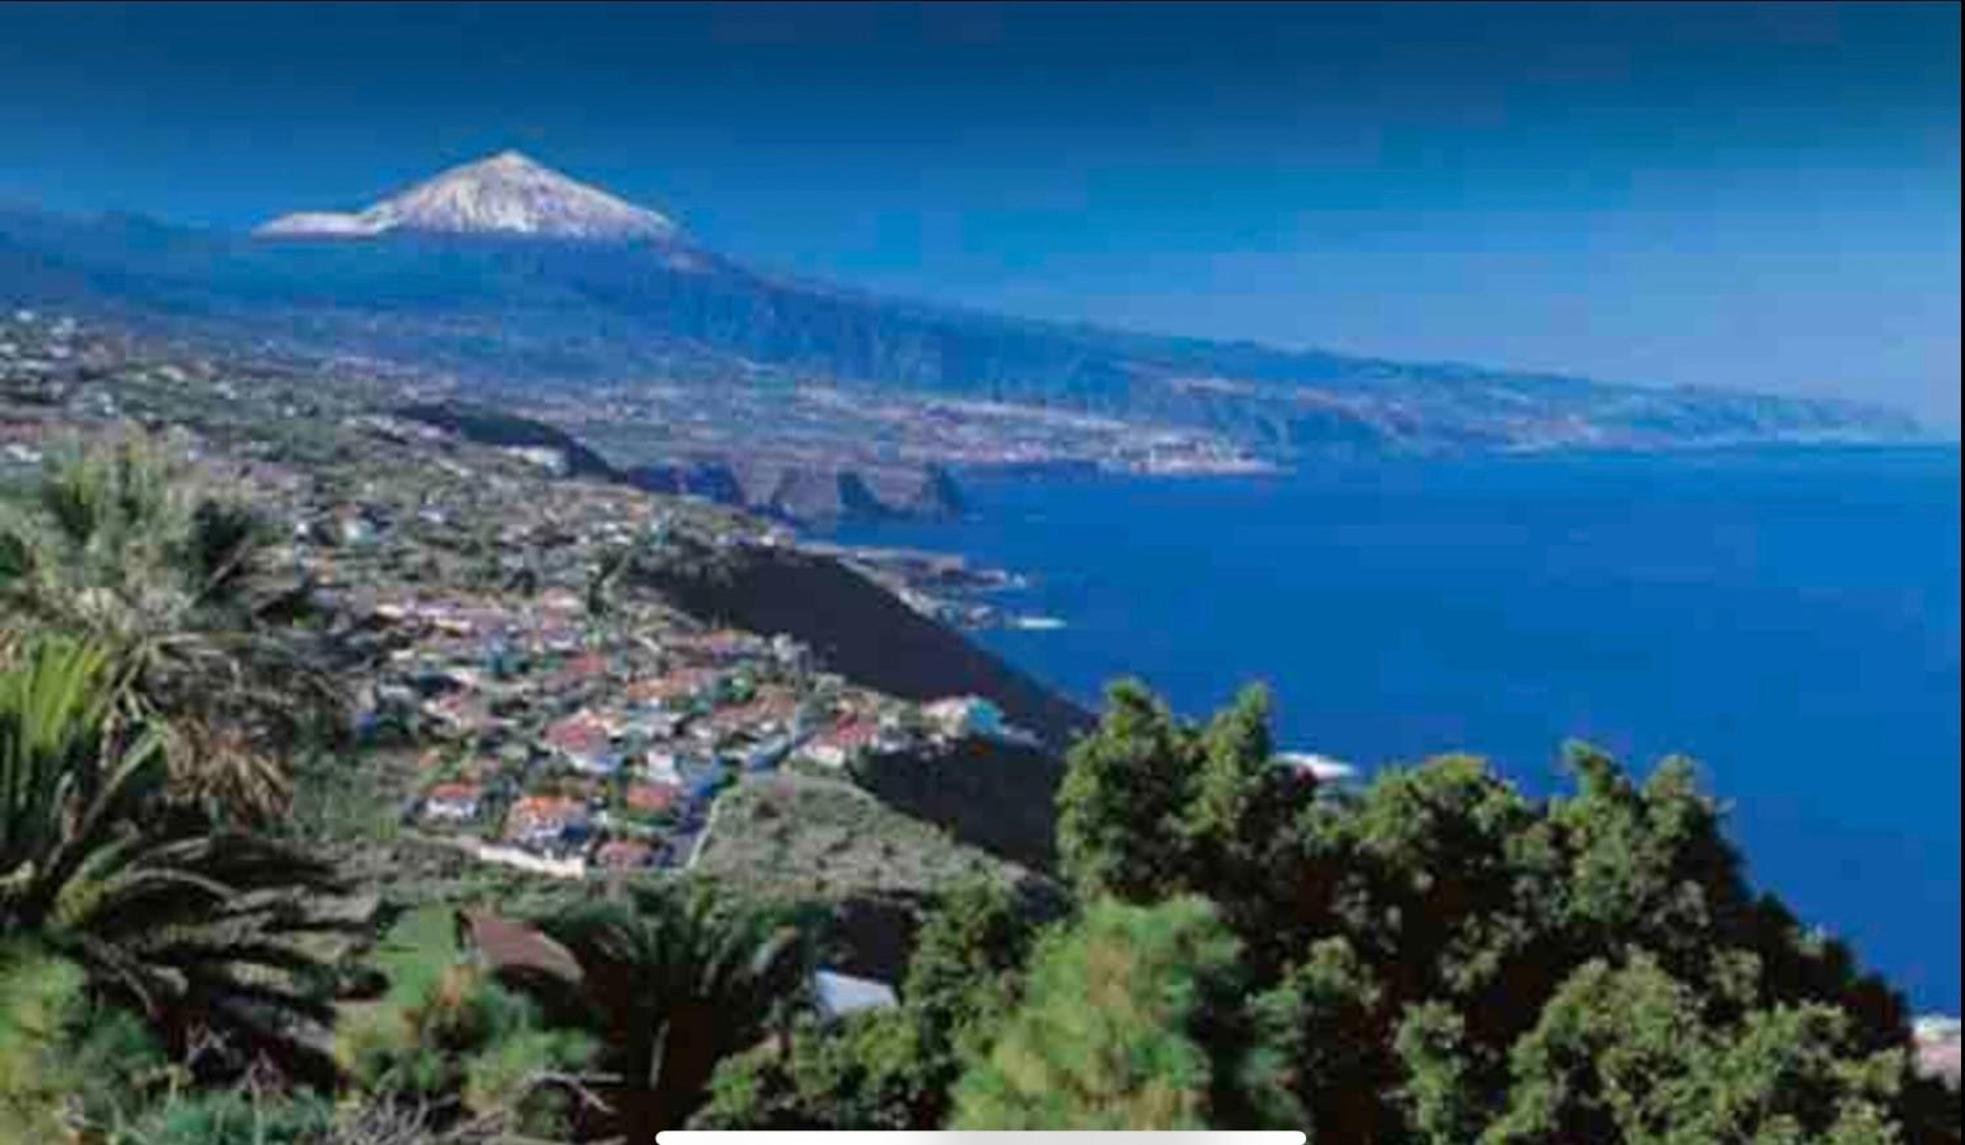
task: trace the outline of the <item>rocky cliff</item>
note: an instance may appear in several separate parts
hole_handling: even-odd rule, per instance
[[[832,557],[779,547],[743,546],[720,550],[675,550],[637,570],[635,574],[687,612],[709,622],[730,624],[764,634],[786,633],[810,647],[827,668],[861,684],[901,698],[923,700],[954,695],[977,695],[994,701],[1009,721],[1036,734],[1055,750],[1093,722],[1089,714],[949,628],[912,610],[895,596]]]
[[[752,454],[733,458],[707,457],[622,467],[613,464],[573,435],[547,422],[476,403],[444,401],[419,403],[396,409],[398,416],[432,425],[476,442],[508,447],[552,450],[564,459],[567,474],[625,483],[650,492],[701,496],[722,504],[796,522],[826,522],[900,516],[950,517],[960,513],[964,502],[952,476],[939,466],[903,464],[865,466],[814,459],[788,460]]]

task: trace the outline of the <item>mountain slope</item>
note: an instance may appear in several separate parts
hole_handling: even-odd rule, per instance
[[[1033,404],[1211,430],[1280,457],[1326,448],[1451,450],[1592,447],[1662,448],[1729,443],[1900,440],[1919,431],[1904,414],[1855,404],[1710,390],[1648,388],[1457,365],[1415,364],[1065,326],[881,299],[853,291],[761,275],[687,242],[667,219],[557,175],[514,155],[457,168],[357,215],[287,217],[252,237],[177,228],[126,216],[82,221],[32,213],[0,213],[0,294],[62,302],[207,335],[265,340],[326,353],[359,353],[484,378],[551,386],[658,376],[719,385],[818,378],[904,393]]]

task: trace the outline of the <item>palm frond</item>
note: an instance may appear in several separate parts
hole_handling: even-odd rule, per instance
[[[293,937],[313,928],[302,897],[341,888],[331,867],[285,846],[234,830],[213,829],[208,820],[162,801],[154,777],[165,768],[162,740],[153,729],[139,725],[117,732],[112,659],[98,646],[55,635],[32,641],[0,675],[0,937],[26,933],[84,967],[103,995],[128,1001],[168,1030],[188,1030],[188,1021],[288,1006],[295,1018],[318,1017],[321,1002],[298,986],[321,966]]]

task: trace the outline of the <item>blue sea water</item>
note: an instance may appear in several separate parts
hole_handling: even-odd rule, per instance
[[[1012,611],[1063,619],[1062,629],[990,631],[980,638],[1011,661],[1088,703],[1111,677],[1139,675],[1189,715],[1204,715],[1248,679],[1273,688],[1281,743],[1370,767],[1455,749],[1477,752],[1538,794],[1559,789],[1558,750],[1565,738],[1587,738],[1645,769],[1660,755],[1679,751],[1699,759],[1709,788],[1735,805],[1730,822],[1756,881],[1855,944],[1860,956],[1907,988],[1918,1008],[1957,1012],[1960,1000],[1960,474],[1957,448],[1724,452],[1669,456],[1563,456],[1351,464],[1262,478],[971,479],[972,513],[956,524],[887,523],[846,528],[838,540],[956,551],[1029,575],[1031,586],[1000,598]]]

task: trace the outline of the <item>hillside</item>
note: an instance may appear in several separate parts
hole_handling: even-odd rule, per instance
[[[995,701],[1009,721],[1060,747],[1092,722],[1089,715],[951,629],[910,609],[892,594],[831,557],[787,548],[746,545],[719,550],[685,550],[638,568],[637,582],[657,591],[700,620],[761,633],[786,633],[811,649],[824,667],[861,685],[910,701],[971,694]]]
[[[1064,774],[1063,760],[1054,753],[978,739],[966,739],[935,750],[874,755],[855,766],[854,779],[885,804],[920,821],[940,826],[957,840],[1028,868],[1048,872],[1056,867],[1057,792]]]
[[[1049,880],[972,843],[847,782],[786,774],[736,788],[719,804],[716,825],[691,873],[769,900],[823,903],[831,909],[839,948],[837,965],[851,972],[894,982],[903,973],[911,938],[924,907],[946,888],[978,876],[1014,890],[1045,916],[1059,912],[1060,888]]]

